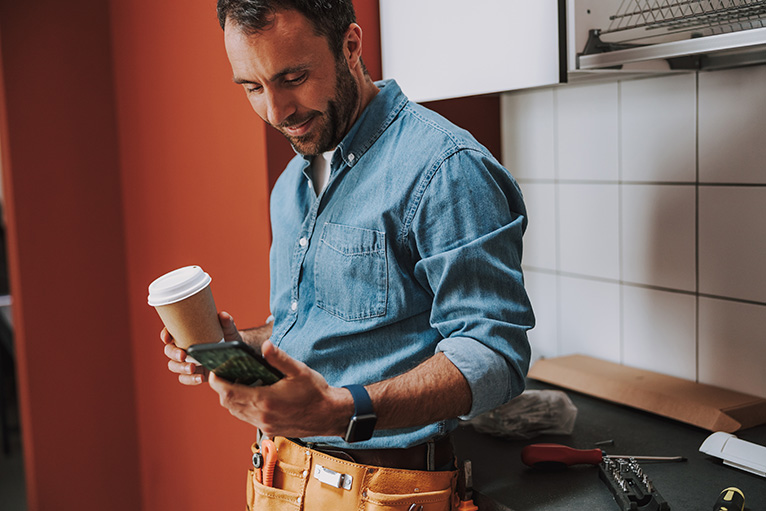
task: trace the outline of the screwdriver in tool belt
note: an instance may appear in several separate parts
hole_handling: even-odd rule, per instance
[[[608,455],[600,449],[577,449],[558,444],[544,443],[527,445],[522,449],[521,456],[523,463],[533,468],[552,469],[559,469],[578,464],[588,464],[597,465],[605,459],[627,459],[661,461],[686,461],[685,457],[679,456],[666,457],[662,456],[641,456],[619,455]]]

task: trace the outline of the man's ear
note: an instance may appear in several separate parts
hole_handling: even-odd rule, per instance
[[[360,62],[362,50],[362,29],[358,24],[352,23],[349,27],[344,37],[343,48],[344,55],[350,68],[352,69],[357,66]]]

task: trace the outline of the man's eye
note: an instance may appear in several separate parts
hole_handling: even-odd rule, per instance
[[[306,73],[304,73],[292,79],[287,79],[286,78],[285,83],[289,85],[297,85],[304,81],[306,77]]]
[[[261,91],[262,87],[260,86],[255,85],[251,85],[245,87],[247,94],[257,93]]]

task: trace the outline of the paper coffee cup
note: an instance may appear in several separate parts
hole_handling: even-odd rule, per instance
[[[148,304],[154,307],[178,347],[185,349],[194,344],[219,342],[224,338],[210,286],[211,277],[198,266],[187,266],[170,272],[158,278],[149,285]]]

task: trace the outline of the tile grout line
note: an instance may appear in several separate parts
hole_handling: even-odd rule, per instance
[[[585,274],[581,274],[572,272],[558,271],[554,269],[533,266],[531,265],[524,265],[524,271],[534,273],[543,274],[588,281],[620,285],[622,286],[677,294],[717,300],[733,303],[738,303],[766,307],[766,302],[762,302],[758,301],[708,293],[701,293],[695,290],[687,290],[647,284]]]
[[[556,297],[556,349],[557,355],[561,355],[563,343],[562,336],[562,316],[561,309],[562,305],[561,286],[561,280],[558,274],[560,267],[560,251],[561,247],[560,232],[560,160],[559,153],[560,149],[559,144],[559,127],[558,118],[559,114],[558,91],[554,90],[552,94],[553,104],[553,124],[554,178],[554,209],[555,221],[554,225],[555,233],[555,266],[557,274],[555,279]]]
[[[700,248],[699,244],[700,228],[699,197],[700,193],[699,136],[700,127],[699,116],[700,99],[699,88],[700,73],[696,71],[695,76],[695,184],[696,182],[695,191],[695,373],[696,381],[700,382],[700,279],[699,256]]]
[[[624,278],[623,247],[624,234],[623,223],[624,225],[623,208],[623,188],[622,184],[623,172],[623,120],[622,113],[623,109],[622,98],[622,81],[617,81],[617,176],[618,180],[617,187],[618,209],[617,213],[618,219],[618,269],[619,281],[622,282]],[[625,308],[624,287],[621,283],[619,286],[619,309],[619,329],[620,359],[622,364],[626,364],[625,353],[626,349],[625,344]]]
[[[517,178],[517,183],[536,184],[553,184],[557,183],[571,185],[611,185],[615,184],[632,185],[657,186],[677,186],[702,187],[757,188],[762,188],[766,187],[766,183],[725,182],[700,182],[699,180],[691,181],[642,181],[620,180],[600,180],[578,179],[560,179],[538,178]]]

